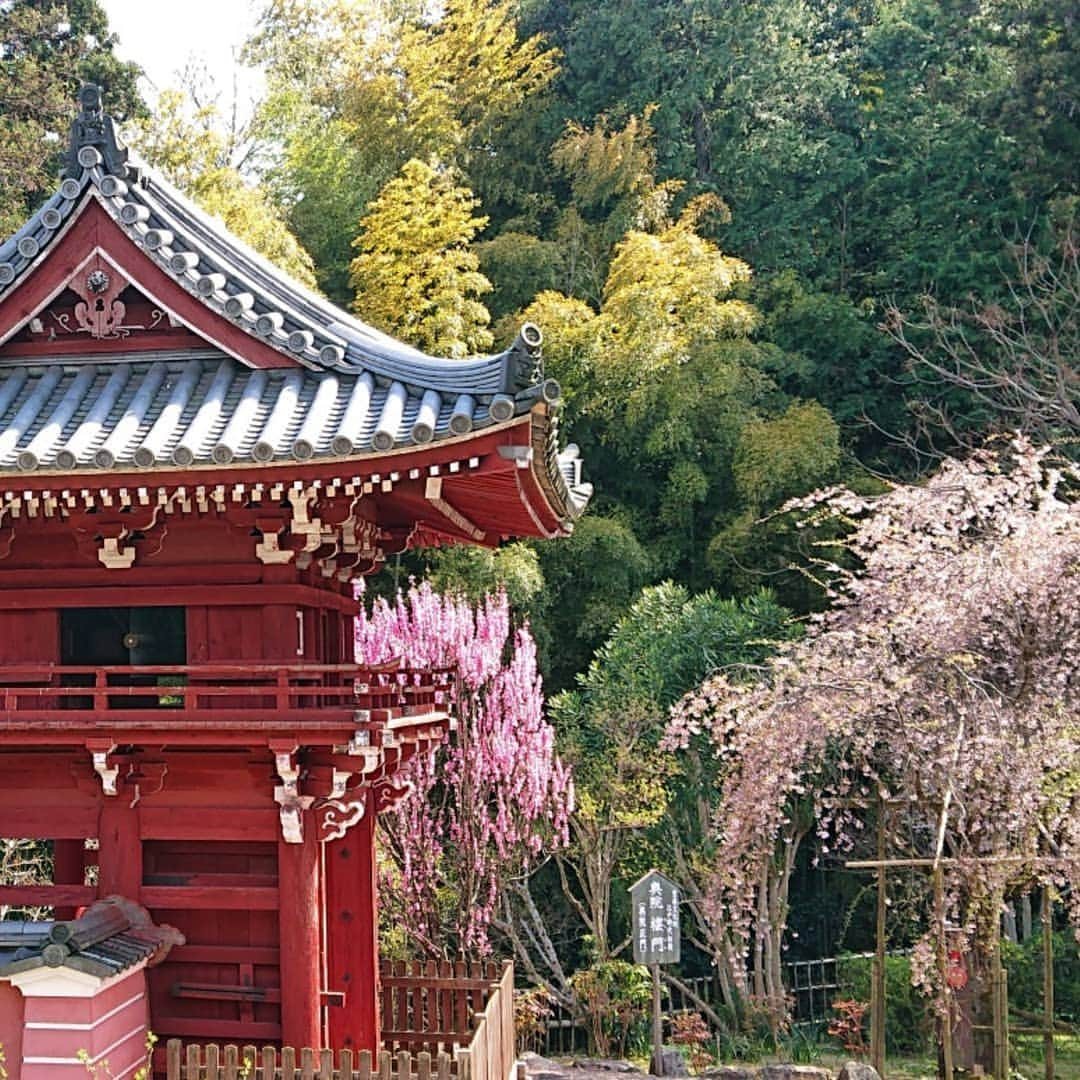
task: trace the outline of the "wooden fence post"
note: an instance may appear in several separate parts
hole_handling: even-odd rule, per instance
[[[181,1044],[180,1040],[174,1039],[169,1039],[166,1045],[166,1058],[167,1080],[182,1080],[181,1071]]]
[[[1054,1038],[1055,1016],[1053,942],[1053,909],[1049,886],[1044,886],[1042,897],[1041,920],[1042,924],[1043,946],[1044,1038],[1044,1067],[1046,1080],[1053,1080],[1055,1073],[1055,1043]]]

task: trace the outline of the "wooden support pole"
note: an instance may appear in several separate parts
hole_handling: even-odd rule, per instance
[[[143,872],[142,845],[140,833],[138,806],[131,807],[131,794],[121,786],[120,794],[103,796],[99,818],[98,835],[99,840],[98,863],[98,897],[103,898],[112,895],[120,895],[140,903]]]
[[[873,1066],[880,1077],[884,1077],[885,1054],[886,958],[887,870],[885,864],[885,802],[879,796],[878,805],[877,859],[879,864],[877,871],[876,939],[871,992],[871,1056]]]
[[[326,844],[327,943],[328,990],[345,992],[344,1006],[328,1010],[331,1044],[336,1049],[367,1050],[374,1054],[380,1050],[380,1036],[375,838],[376,817],[370,812],[371,799],[363,818],[341,838]]]
[[[1054,1039],[1055,1017],[1053,948],[1053,909],[1051,895],[1049,886],[1044,886],[1042,894],[1042,904],[1041,915],[1043,944],[1044,1016],[1044,1073],[1046,1080],[1054,1080],[1055,1070],[1055,1043]]]
[[[994,945],[991,954],[992,971],[991,976],[991,1002],[993,1031],[992,1036],[992,1064],[993,1076],[998,1080],[1008,1080],[1008,1076],[1003,1066],[1003,1056],[1006,1063],[1008,1058],[1007,1037],[1004,1033],[1003,1018],[1003,992],[1000,947],[1000,921],[995,923]]]
[[[947,981],[947,948],[945,938],[945,912],[943,872],[939,864],[933,871],[934,913],[936,931],[938,972],[941,983],[944,1007],[942,1014],[942,1046],[943,1076],[944,1080],[953,1080],[954,1074],[953,1057],[952,998]]]
[[[288,843],[280,836],[278,841],[279,927],[282,1041],[289,1046],[318,1048],[322,1047],[321,1016],[320,894],[320,847],[314,815],[306,810],[303,814],[303,838],[301,843]]]
[[[660,965],[655,963],[650,965],[653,987],[652,1016],[652,1030],[653,1052],[651,1071],[654,1076],[660,1077],[665,1075],[663,1059],[663,1031],[661,1001],[661,988]]]

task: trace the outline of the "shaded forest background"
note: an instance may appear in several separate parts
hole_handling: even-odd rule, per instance
[[[245,61],[265,67],[268,89],[249,126],[237,130],[220,92],[195,72],[151,102],[140,96],[137,68],[119,61],[97,0],[8,0],[0,5],[0,231],[10,232],[51,189],[78,82],[99,81],[137,150],[260,251],[359,316],[433,353],[456,357],[506,347],[526,318],[544,329],[546,371],[564,387],[563,433],[580,447],[596,496],[569,541],[418,553],[391,566],[370,587],[388,593],[415,576],[474,598],[505,587],[517,618],[531,623],[562,755],[574,765],[578,796],[570,843],[511,904],[535,905],[537,926],[564,959],[561,973],[537,959],[536,978],[560,990],[576,965],[624,954],[627,924],[623,887],[654,863],[693,883],[710,857],[711,762],[659,750],[670,706],[718,666],[758,660],[829,602],[829,570],[784,504],[833,483],[872,493],[892,479],[919,479],[944,456],[1014,429],[1070,447],[1080,429],[1077,350],[1080,291],[1075,230],[1080,154],[1080,14],[1069,0],[455,0],[269,0],[246,47]],[[808,852],[795,870],[788,951],[795,958],[866,946],[869,908],[853,882],[825,885]]]

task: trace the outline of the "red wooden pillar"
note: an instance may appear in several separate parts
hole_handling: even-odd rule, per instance
[[[302,843],[288,843],[278,838],[279,932],[282,1033],[282,1044],[299,1048],[308,1047],[318,1049],[322,1047],[321,1011],[320,908],[320,846],[314,814],[304,812]]]
[[[143,862],[138,809],[130,806],[131,794],[121,783],[118,795],[103,795],[99,818],[98,887],[98,898],[118,894],[139,903],[143,876]]]
[[[59,885],[83,885],[85,877],[85,842],[81,839],[55,839],[53,843],[53,883]],[[76,909],[72,907],[56,907],[53,916],[56,920],[68,920],[76,917]]]
[[[376,1052],[380,1047],[376,870],[374,843],[375,816],[370,811],[370,797],[368,812],[345,836],[326,845],[327,936],[328,988],[345,993],[345,1007],[329,1009],[331,1047],[335,1049],[349,1048]]]

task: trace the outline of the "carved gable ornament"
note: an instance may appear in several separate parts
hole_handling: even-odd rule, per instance
[[[128,280],[115,269],[107,264],[100,254],[95,254],[89,264],[77,271],[68,284],[68,288],[80,298],[74,308],[75,332],[84,331],[94,338],[117,338],[134,329],[146,329],[146,326],[130,327],[124,325],[126,306],[118,297],[129,284]]]
[[[100,248],[95,248],[11,339],[4,351],[12,356],[52,351],[57,347],[66,352],[83,348],[88,341],[119,342],[133,338],[147,338],[144,347],[191,347],[206,344],[164,307],[145,295],[138,285]]]

